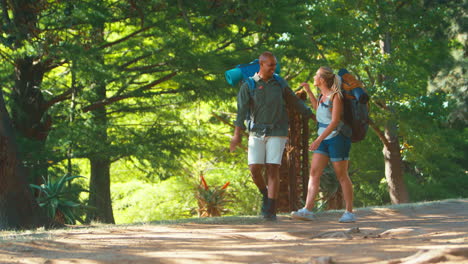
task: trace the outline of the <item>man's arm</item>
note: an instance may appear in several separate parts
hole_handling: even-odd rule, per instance
[[[242,131],[246,129],[244,122],[247,116],[249,109],[249,104],[250,96],[247,83],[244,83],[241,87],[238,94],[237,99],[237,115],[236,119],[234,123],[235,127],[234,135],[231,140],[230,147],[230,152],[234,151],[237,146],[241,143],[242,139]]]
[[[293,105],[296,110],[300,113],[305,116],[308,116],[312,118],[316,118],[313,114],[311,109],[307,106],[305,104],[301,99],[297,97],[295,93],[293,92],[289,86],[287,86],[286,88],[285,86],[284,96],[287,103]]]
[[[230,145],[230,152],[233,152],[236,148],[242,141],[242,133],[243,129],[237,126],[235,128],[234,135],[231,140]]]

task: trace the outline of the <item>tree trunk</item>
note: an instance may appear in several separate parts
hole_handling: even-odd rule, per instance
[[[403,164],[401,156],[401,151],[397,131],[397,127],[396,122],[388,121],[385,127],[385,137],[387,140],[388,144],[384,144],[383,151],[384,158],[385,162],[385,174],[389,190],[389,194],[391,199],[392,204],[396,204],[405,203],[409,202],[409,197],[403,177]]]
[[[89,204],[94,209],[87,215],[87,222],[96,221],[103,223],[115,223],[113,215],[110,188],[110,170],[111,162],[108,151],[103,150],[107,147],[108,137],[107,131],[108,123],[108,119],[105,106],[99,106],[96,110],[92,111],[92,121],[97,129],[90,133],[94,136],[94,140],[98,143],[94,152],[90,154],[89,158],[91,166],[91,175],[89,189],[90,189]],[[106,87],[103,83],[95,87],[95,91],[99,101],[106,99]]]
[[[15,85],[12,90],[12,94],[11,98],[13,103],[12,110],[12,117],[13,125],[19,137],[20,150],[19,157],[23,162],[28,174],[28,181],[40,185],[42,182],[42,177],[46,177],[48,165],[45,153],[45,143],[51,127],[51,117],[45,113],[45,102],[40,87],[46,70],[44,66],[41,62],[35,62],[31,56],[15,60]]]
[[[103,148],[107,147],[108,138],[107,131],[107,114],[104,106],[101,106],[92,112],[93,116],[92,121],[98,129],[91,133],[96,141],[99,142],[95,151],[95,153],[90,154],[91,173],[89,189],[90,189],[89,204],[93,209],[87,214],[87,222],[96,221],[103,223],[115,223],[113,215],[110,188],[110,171],[111,161],[109,155]],[[106,90],[105,85],[96,87],[96,92],[99,97],[104,97]]]
[[[392,204],[406,203],[409,202],[409,197],[403,177],[403,164],[400,151],[401,151],[398,136],[398,126],[397,121],[394,116],[394,110],[390,107],[386,106],[386,111],[390,112],[392,118],[386,122],[384,130],[384,138],[380,137],[384,144],[383,151],[385,166],[385,175],[389,189],[389,192]],[[383,37],[381,44],[381,52],[384,54],[391,54],[391,36],[388,31]],[[381,75],[379,79],[381,83],[384,80],[392,77]]]
[[[309,129],[308,125],[309,117],[305,117],[298,113],[292,106],[288,105],[287,108],[288,112],[289,124],[288,142],[285,148],[280,169],[280,187],[277,206],[279,212],[289,212],[302,207],[307,194],[307,183],[309,173],[308,166],[308,151]],[[302,100],[306,100],[307,97],[305,91],[300,91],[295,94]]]
[[[0,90],[0,230],[11,229],[28,229],[44,225],[49,226],[50,222],[46,217],[42,215],[39,207],[32,195],[26,179],[27,177],[24,170],[21,168],[21,164],[17,154],[17,148],[14,134],[10,119],[5,106],[1,89]]]
[[[113,215],[110,188],[110,165],[111,163],[109,159],[104,157],[96,157],[90,158],[91,168],[90,190],[89,203],[93,208],[87,216],[87,222],[93,221],[97,221],[103,223],[109,223],[114,224],[115,222]]]
[[[108,122],[107,111],[105,105],[101,105],[91,112],[93,116],[92,121],[97,129],[92,133],[95,137],[94,139],[99,143],[94,151],[95,153],[90,154],[89,158],[91,165],[90,192],[89,205],[95,209],[90,212],[87,217],[87,222],[96,221],[103,223],[108,223],[115,224],[112,207],[110,187],[110,170],[111,162],[110,153],[104,150],[108,145],[108,132],[107,134]],[[103,101],[107,99],[107,88],[103,80],[95,80],[97,84],[95,88],[96,101]],[[100,25],[95,27],[95,34],[97,43],[104,43],[104,25]],[[95,59],[105,65],[105,60],[101,54]]]

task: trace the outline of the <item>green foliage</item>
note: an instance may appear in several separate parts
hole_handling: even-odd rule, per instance
[[[82,177],[83,176],[72,176],[64,175],[54,182],[50,178],[44,179],[44,183],[39,186],[34,184],[30,184],[30,187],[39,191],[37,198],[40,207],[45,207],[49,217],[63,223],[70,224],[74,224],[77,222],[84,223],[79,217],[75,209],[84,206],[79,203],[69,199],[70,194],[79,193],[87,191],[83,189],[74,189],[67,186],[74,179]]]
[[[406,135],[402,153],[405,164],[406,178],[410,184],[411,196],[415,201],[464,197],[468,194],[465,187],[468,182],[466,175],[467,168],[466,161],[468,156],[466,139],[468,131],[466,128],[452,128],[449,121],[450,113],[455,105],[445,92],[434,92],[406,104],[406,110],[402,114],[402,129]]]
[[[14,103],[14,95],[24,95],[26,91],[15,91],[18,80],[14,78],[19,59],[31,58],[45,70],[33,90],[42,95],[24,104],[42,102],[43,114],[27,127],[34,128],[41,127],[49,114],[53,125],[45,143],[19,137],[20,153],[24,165],[39,175],[81,174],[85,166],[78,160],[103,155],[112,161],[112,194],[117,222],[147,221],[191,217],[190,208],[196,207],[196,199],[186,199],[199,172],[203,171],[208,181],[215,185],[231,182],[229,189],[235,202],[225,205],[231,215],[258,214],[260,196],[250,177],[246,163],[246,153],[241,149],[229,154],[229,140],[233,130],[230,126],[234,117],[237,88],[228,86],[223,78],[224,71],[240,63],[249,62],[265,50],[274,51],[282,66],[282,74],[294,89],[302,81],[309,81],[319,66],[328,65],[335,69],[346,67],[362,78],[372,98],[372,119],[380,129],[389,118],[397,120],[407,180],[413,200],[466,196],[466,137],[466,44],[463,24],[466,1],[399,1],[351,0],[299,1],[165,1],[153,0],[131,1],[87,1],[57,1],[48,3],[34,2],[26,15],[30,17],[27,24],[16,25],[4,19],[10,15],[25,15],[8,8],[1,10],[0,55],[5,63],[0,66],[0,80],[10,112],[22,117],[35,116]],[[378,205],[389,202],[384,173],[384,162],[381,155],[382,143],[370,130],[367,140],[352,146],[350,170],[354,172],[351,177],[355,187],[355,202],[357,206]],[[382,54],[380,42],[386,36],[391,38],[392,53]],[[95,108],[98,104],[105,108],[105,118],[97,120]],[[420,186],[432,191],[428,196]],[[429,80],[432,93],[427,94]]]
[[[187,178],[181,177],[173,177],[156,184],[134,180],[130,180],[126,182],[113,183],[112,194],[113,207],[115,215],[115,219],[116,223],[122,223],[145,222],[160,220],[167,220],[187,218],[192,217],[191,208],[196,207],[196,202],[193,198],[193,185],[189,182]]]

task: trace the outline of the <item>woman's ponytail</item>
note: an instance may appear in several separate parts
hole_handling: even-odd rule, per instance
[[[332,75],[334,76],[333,85],[329,88],[332,90],[332,94],[333,94],[337,93],[340,97],[341,99],[343,96],[341,92],[341,87],[342,81],[341,77],[335,74]]]
[[[341,87],[342,81],[341,77],[333,73],[332,69],[328,67],[323,66],[319,68],[321,73],[320,75],[325,81],[328,87],[332,92],[331,95],[338,94],[340,98],[344,98],[341,92]]]

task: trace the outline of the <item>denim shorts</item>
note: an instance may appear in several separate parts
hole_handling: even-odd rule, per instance
[[[317,150],[313,152],[325,155],[329,157],[331,162],[343,161],[344,160],[349,160],[349,154],[351,146],[351,139],[339,133],[336,136],[326,140],[323,140]]]

